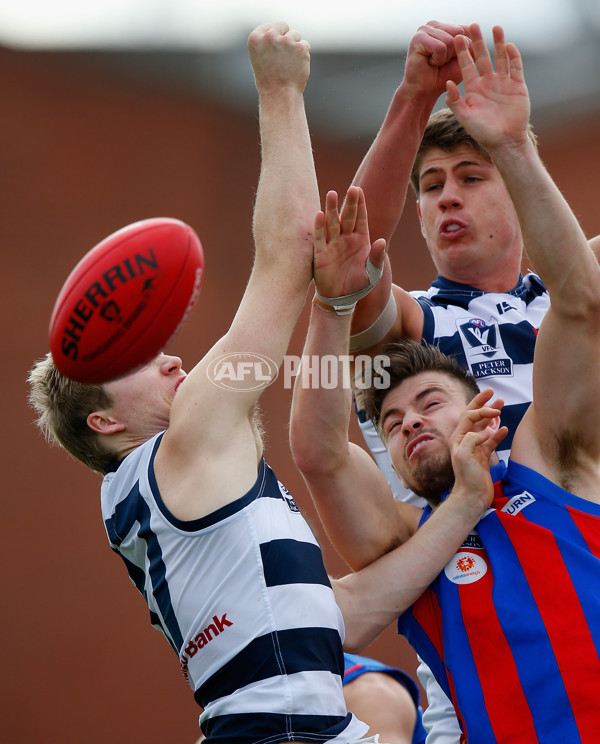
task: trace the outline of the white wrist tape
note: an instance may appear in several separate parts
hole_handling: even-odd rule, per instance
[[[369,348],[380,342],[387,334],[394,324],[397,316],[397,308],[393,292],[391,292],[389,299],[383,311],[373,323],[366,329],[350,336],[350,352],[354,352]]]
[[[383,273],[383,268],[379,268],[374,265],[368,257],[366,263],[366,272],[369,279],[369,284],[360,290],[350,294],[337,297],[329,298],[321,296],[317,291],[315,296],[321,304],[331,307],[339,315],[344,315],[352,313],[358,301],[367,295],[379,281]]]

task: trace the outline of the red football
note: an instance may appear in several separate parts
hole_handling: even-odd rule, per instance
[[[131,224],[110,235],[89,251],[75,267],[63,285],[52,312],[49,331],[50,350],[57,368],[63,375],[82,383],[103,383],[119,377],[147,363],[163,349],[184,323],[198,296],[203,276],[204,257],[200,241],[193,229],[179,220],[168,218],[153,218]]]

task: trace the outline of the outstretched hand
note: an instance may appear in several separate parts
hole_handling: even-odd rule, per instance
[[[487,388],[476,395],[465,410],[453,435],[450,446],[455,480],[453,492],[459,492],[467,498],[481,500],[482,510],[491,504],[493,497],[493,486],[490,474],[489,458],[508,432],[507,426],[494,426],[500,414],[504,403],[500,398],[488,404],[493,394],[492,389]]]
[[[337,297],[358,292],[369,284],[366,268],[367,258],[379,269],[383,266],[386,244],[385,239],[378,239],[371,245],[370,240],[365,197],[361,188],[352,186],[348,189],[345,202],[340,214],[338,204],[338,194],[334,191],[327,192],[325,212],[317,212],[314,224],[314,273],[315,287],[319,295],[326,297]]]
[[[493,30],[495,70],[479,26],[473,23],[469,28],[470,40],[463,36],[456,36],[455,47],[464,85],[464,97],[461,96],[457,84],[453,81],[447,81],[446,103],[466,130],[483,146],[490,149],[506,144],[512,144],[526,139],[530,112],[530,100],[525,82],[521,57],[515,45],[505,42],[503,29],[496,25]]]

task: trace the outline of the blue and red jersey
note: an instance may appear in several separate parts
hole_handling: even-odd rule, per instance
[[[596,744],[600,739],[600,505],[571,494],[525,466],[510,461],[492,468],[496,494],[493,504],[450,563],[417,602],[399,618],[398,628],[429,666],[453,702],[464,733],[464,740],[476,744],[491,744],[497,742],[571,744]]]

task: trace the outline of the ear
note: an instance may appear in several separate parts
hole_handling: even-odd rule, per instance
[[[116,419],[104,410],[103,410],[90,413],[87,418],[87,423],[91,430],[99,434],[103,434],[107,435],[116,433],[124,430],[126,427],[124,423]]]
[[[488,428],[492,431],[497,431],[500,427],[500,414],[492,419],[490,419],[487,428]]]
[[[420,228],[422,234],[425,239],[426,237],[423,222],[421,209],[420,208],[420,204],[418,198],[416,202],[416,207],[419,220]]]

